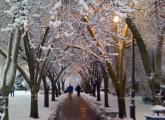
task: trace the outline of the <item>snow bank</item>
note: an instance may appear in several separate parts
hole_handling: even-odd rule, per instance
[[[12,120],[34,120],[34,119],[29,117],[30,113],[30,99],[31,95],[29,91],[25,92],[26,91],[16,91],[15,93],[15,97],[9,97],[9,119]],[[108,113],[111,112],[117,112],[118,110],[117,97],[112,95],[109,95],[109,103],[110,107],[109,108],[105,108],[104,105],[104,93],[101,93],[101,100],[103,101],[96,101],[96,97],[91,96],[87,94],[81,94],[84,99],[89,103],[90,107],[96,111],[98,113],[102,114],[101,118],[106,118],[103,120],[121,120],[118,118],[110,118]],[[44,104],[44,98],[43,94],[39,94],[38,99],[39,114],[39,118],[36,120],[54,120],[52,119],[56,117],[55,116],[58,104],[64,100],[66,96],[64,95],[63,95],[58,98],[57,97],[55,102],[51,102],[51,98],[50,99],[50,106],[49,108],[45,108],[43,102]],[[151,110],[152,105],[148,105],[143,103],[141,97],[136,97],[135,101],[136,107],[136,116],[137,120],[144,120],[146,114],[150,112]],[[126,102],[127,116],[129,116],[129,112],[130,98],[128,97],[126,97]],[[131,120],[130,118],[126,118],[125,120]],[[51,95],[49,96],[51,97]]]
[[[31,118],[29,117],[30,115],[30,100],[31,96],[29,95],[31,95],[30,91],[15,91],[15,96],[13,97],[9,97],[9,119],[12,120],[36,120],[36,119]],[[59,103],[60,100],[60,103],[63,99],[64,98],[63,95],[58,98],[56,96],[56,101],[54,102],[51,101],[51,94],[50,97],[49,108],[45,108],[44,105],[44,96],[43,94],[39,94],[38,97],[38,102],[39,118],[37,120],[44,120],[48,120],[52,114],[54,114],[56,111],[57,107]]]
[[[110,118],[110,114],[108,113],[114,112],[118,112],[118,108],[117,97],[113,95],[110,95],[109,93],[109,103],[110,107],[106,108],[105,106],[104,108],[104,94],[105,93],[101,92],[101,101],[96,101],[96,97],[91,96],[87,94],[82,94],[82,97],[89,103],[91,108],[95,110],[99,115],[102,114],[101,117],[101,118],[105,118],[102,120],[122,120],[118,118]],[[150,105],[143,103],[142,98],[140,96],[136,96],[135,100],[136,110],[136,120],[143,120],[145,119],[145,115],[150,112],[152,105]],[[126,105],[127,117],[129,117],[130,109],[130,97],[126,97],[125,99],[126,101]],[[131,118],[126,118],[123,120],[131,120]]]

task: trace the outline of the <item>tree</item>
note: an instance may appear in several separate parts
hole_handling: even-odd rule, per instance
[[[6,10],[5,13],[7,13],[12,19],[12,23],[8,25],[8,27],[0,30],[3,31],[10,31],[10,37],[8,43],[8,52],[6,56],[6,62],[3,71],[1,80],[2,82],[1,86],[0,91],[2,91],[4,98],[5,109],[4,118],[1,119],[8,120],[8,96],[12,87],[14,83],[16,72],[17,65],[18,51],[19,46],[22,34],[28,29],[29,29],[30,25],[28,19],[27,21],[26,15],[29,15],[27,14],[23,14],[25,9],[21,9],[21,7],[24,8],[26,7],[27,3],[21,4],[20,2],[19,6],[16,1],[8,1],[9,6],[11,7],[10,10]]]
[[[85,93],[92,93],[92,88],[93,84],[90,83],[90,78],[92,77],[92,73],[91,76],[88,72],[87,74],[84,67],[81,67],[81,69],[77,70],[77,73],[80,75],[81,79],[81,85]],[[93,79],[92,78],[92,80],[93,80]]]
[[[164,41],[162,36],[164,31],[163,28],[163,20],[162,11],[160,8],[164,3],[164,2],[159,0],[153,1],[151,0],[146,3],[144,2],[141,4],[145,5],[145,8],[144,8],[140,6],[143,10],[141,11],[137,11],[138,16],[130,15],[127,19],[126,17],[126,22],[128,25],[131,31],[135,37],[137,45],[139,49],[143,63],[144,68],[146,75],[148,79],[149,86],[151,91],[151,94],[153,101],[154,104],[157,104],[155,99],[155,95],[159,92],[161,83],[162,84],[164,84],[164,79],[162,75],[162,72],[164,72],[162,68],[162,61],[163,41]],[[139,23],[135,20],[139,18],[143,20],[148,22]],[[148,30],[146,35],[143,32],[144,30]],[[142,17],[145,13],[145,19]],[[144,26],[145,23],[148,27]],[[139,25],[140,27],[142,29],[139,29]]]
[[[48,84],[46,80],[46,76],[44,74],[42,78],[43,79],[44,93],[44,105],[45,107],[49,107],[49,90],[50,86]]]
[[[99,62],[101,61],[95,60],[93,62],[94,66],[93,67],[93,77],[95,81],[96,87],[97,97],[97,101],[101,101],[100,90],[102,78],[102,75]]]
[[[57,88],[57,82],[60,81],[59,79],[62,74],[65,70],[66,69],[72,64],[69,64],[65,66],[59,66],[56,64],[57,65],[53,64],[55,65],[51,64],[49,68],[48,68],[46,73],[51,83],[52,91],[52,101],[55,101],[55,93],[56,91],[56,96],[60,95],[59,94],[59,90]]]
[[[24,39],[24,44],[25,50],[27,61],[28,68],[29,72],[29,79],[26,79],[27,82],[30,88],[31,92],[31,109],[30,116],[36,118],[38,118],[38,93],[40,88],[40,84],[42,79],[42,75],[45,68],[46,63],[48,58],[51,53],[51,48],[49,47],[46,49],[44,49],[44,55],[40,54],[42,53],[42,48],[40,47],[44,46],[45,41],[49,30],[49,27],[46,27],[46,29],[44,33],[42,38],[41,39],[41,44],[38,48],[36,52],[35,52],[33,48],[31,48],[28,32],[26,32],[26,33],[23,39]],[[42,57],[44,58],[41,58]]]
[[[109,78],[108,73],[105,66],[105,63],[100,63],[101,68],[102,70],[104,82],[104,105],[105,107],[109,107],[109,103],[108,92],[109,94],[108,84]]]

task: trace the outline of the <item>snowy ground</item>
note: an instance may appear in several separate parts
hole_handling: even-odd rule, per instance
[[[110,107],[109,108],[105,108],[104,105],[104,97],[103,95],[105,94],[101,93],[101,100],[103,101],[98,102],[95,97],[85,94],[82,94],[82,95],[86,101],[88,101],[89,104],[90,102],[90,106],[94,108],[92,109],[95,109],[98,113],[102,113],[102,117],[106,118],[108,120],[112,120],[112,118],[108,118],[106,115],[106,113],[114,111],[115,112],[116,112],[118,111],[118,107],[117,100],[116,96],[110,95],[109,96],[109,103]],[[135,98],[136,110],[136,120],[145,120],[145,114],[149,113],[152,106],[153,105],[144,104],[140,96],[138,96]],[[126,97],[127,116],[129,117],[129,113],[130,97]],[[126,118],[125,120],[130,120],[130,118]],[[117,120],[119,120],[118,118]]]
[[[29,117],[30,113],[30,93],[28,90],[27,92],[23,91],[16,91],[15,93],[15,97],[9,97],[9,119],[11,120],[37,120],[32,118]],[[61,103],[66,98],[65,94],[55,99],[58,101],[53,102],[52,103],[50,98],[50,107],[48,108],[44,108],[43,102],[44,102],[43,94],[39,94],[38,99],[39,115],[39,119],[36,119],[39,120],[51,120],[50,116],[55,115],[57,107],[60,101]],[[116,96],[110,95],[109,96],[109,103],[110,107],[108,108],[104,108],[103,95],[103,93],[101,93],[102,100],[101,102],[97,102],[95,97],[90,96],[86,94],[82,94],[83,97],[87,100],[91,107],[93,107],[98,113],[102,113],[108,111],[118,111],[118,108]],[[137,120],[144,120],[144,115],[149,112],[152,105],[148,105],[143,103],[141,99],[141,97],[136,97],[135,101],[136,103],[136,116]],[[127,115],[128,114],[127,116],[129,116],[129,110],[130,98],[126,96]],[[106,116],[107,120],[113,120],[109,118],[107,117]],[[107,115],[103,114],[101,115],[105,116]],[[124,119],[127,120],[131,120],[129,119]],[[51,98],[51,95],[50,96]]]
[[[27,92],[23,91],[15,91],[15,97],[9,97],[9,119],[12,120],[36,120],[36,119],[34,119],[29,117],[30,115],[30,93],[28,90]],[[37,119],[38,120],[46,120],[50,119],[49,117],[53,115],[51,114],[54,114],[58,104],[59,104],[59,101],[62,102],[65,96],[63,95],[58,98],[56,96],[56,100],[58,101],[53,102],[52,103],[50,98],[50,106],[49,108],[45,108],[43,102],[44,104],[44,98],[43,94],[39,94],[38,97],[39,116],[39,119]],[[51,95],[50,96],[51,98]]]

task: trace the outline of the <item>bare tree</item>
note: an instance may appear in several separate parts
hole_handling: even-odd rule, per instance
[[[144,26],[137,24],[136,19],[138,19],[138,17],[136,15],[135,18],[136,18],[134,21],[133,16],[128,16],[130,17],[126,18],[126,22],[134,36],[136,40],[141,56],[142,59],[145,72],[148,79],[149,86],[151,91],[151,94],[153,101],[154,104],[157,104],[155,98],[156,100],[155,95],[159,92],[161,83],[162,84],[164,84],[164,79],[162,75],[162,65],[163,42],[164,40],[163,36],[164,30],[164,25],[163,21],[162,11],[160,8],[164,3],[163,1],[155,0],[156,1],[149,0],[148,2],[144,4],[146,9],[145,10],[142,6],[144,12],[142,13],[139,11],[136,12],[140,15],[141,15],[139,18],[140,18],[144,21],[145,20],[147,25],[150,26],[148,31],[146,35],[143,34],[144,29],[146,29],[146,26]],[[145,19],[143,18],[142,17],[141,18],[142,14],[146,14]],[[140,26],[141,29],[139,29],[139,25]],[[149,31],[149,35],[148,33]]]
[[[1,90],[5,99],[4,100],[5,108],[4,112],[4,116],[2,119],[6,120],[10,119],[8,117],[8,96],[14,83],[16,72],[17,67],[18,51],[19,46],[21,38],[21,37],[26,30],[29,29],[29,22],[26,17],[29,14],[20,14],[26,9],[20,9],[22,6],[22,8],[26,7],[27,4],[21,4],[21,1],[19,5],[14,1],[9,2],[8,0],[10,7],[10,9],[5,11],[12,19],[12,23],[5,28],[0,30],[3,31],[10,31],[10,38],[9,38],[7,51],[6,58],[6,62],[3,71],[1,80],[2,82],[0,90],[0,92]],[[14,7],[14,6],[18,6],[18,7]]]

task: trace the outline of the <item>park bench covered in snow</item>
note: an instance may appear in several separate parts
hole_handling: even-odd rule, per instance
[[[165,120],[165,107],[160,105],[155,105],[155,106],[151,108],[152,112],[153,113],[148,114],[144,117],[146,117],[146,120]]]
[[[117,118],[119,115],[119,113],[114,111],[113,112],[109,112],[109,116],[111,116],[111,118]]]

